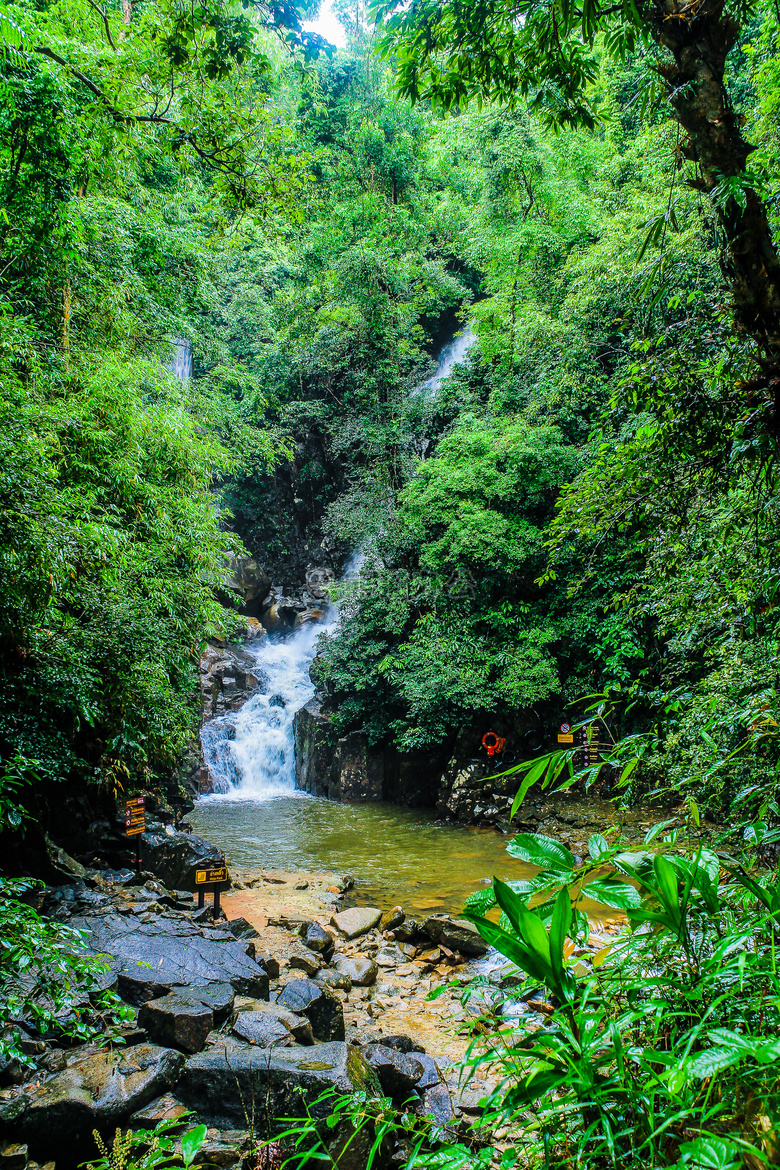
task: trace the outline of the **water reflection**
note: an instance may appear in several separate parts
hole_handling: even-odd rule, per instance
[[[238,866],[323,870],[350,874],[355,878],[357,899],[386,909],[399,902],[410,912],[460,911],[465,897],[496,875],[505,879],[529,877],[535,869],[506,855],[507,838],[493,830],[458,827],[437,822],[433,811],[409,810],[385,803],[340,804],[299,794],[264,802],[233,799],[203,798],[190,818],[197,831],[224,850],[229,862]]]

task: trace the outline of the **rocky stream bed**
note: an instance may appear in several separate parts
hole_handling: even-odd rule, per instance
[[[191,834],[167,833],[167,847],[146,845],[145,857],[156,857],[158,873],[86,869],[59,852],[63,884],[46,887],[40,909],[83,932],[91,951],[105,957],[107,968],[98,990],[115,989],[133,1017],[99,1043],[79,1044],[55,1034],[39,1036],[29,1019],[6,1023],[20,1029],[31,1067],[7,1065],[0,1072],[0,1128],[4,1141],[0,1165],[5,1170],[68,1170],[96,1154],[93,1129],[110,1138],[117,1127],[152,1128],[159,1120],[185,1115],[210,1127],[197,1161],[200,1166],[255,1168],[254,1142],[277,1135],[287,1118],[328,1113],[319,1097],[330,1087],[342,1093],[377,1081],[386,1095],[458,1133],[466,1128],[491,1086],[490,1081],[464,1078],[458,1064],[476,1027],[511,1023],[506,1012],[543,1010],[544,1004],[505,999],[503,989],[516,981],[468,922],[441,913],[413,919],[400,906],[384,913],[374,906],[345,906],[353,880],[345,875],[264,869],[236,872],[217,921],[209,903],[199,910],[191,889],[168,888],[159,873],[185,876],[192,857],[214,857],[215,849]],[[490,976],[486,988],[463,1004],[459,985],[477,973]]]

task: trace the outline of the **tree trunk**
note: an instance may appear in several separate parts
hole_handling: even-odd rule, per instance
[[[674,61],[659,68],[669,87],[669,99],[679,122],[689,136],[691,150],[701,173],[696,185],[709,196],[726,179],[744,175],[747,160],[753,149],[741,134],[741,118],[732,107],[724,81],[725,58],[738,39],[741,25],[724,11],[724,0],[657,0],[650,17],[658,42],[669,51]],[[738,328],[757,341],[765,382],[775,398],[780,380],[780,263],[762,198],[743,180],[740,186],[741,202],[733,196],[715,201],[716,211],[726,242],[723,270],[733,295],[735,316]]]

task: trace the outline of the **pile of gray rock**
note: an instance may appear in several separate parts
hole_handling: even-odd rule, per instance
[[[100,992],[116,991],[127,1006],[128,1021],[105,1036],[103,1045],[75,1043],[66,1031],[39,1036],[31,1019],[8,1022],[20,1031],[32,1067],[7,1065],[0,1072],[0,1170],[70,1169],[95,1154],[94,1129],[109,1139],[117,1127],[153,1128],[159,1120],[186,1116],[209,1125],[209,1137],[198,1159],[203,1167],[239,1167],[253,1141],[275,1136],[289,1117],[328,1115],[324,1090],[362,1090],[387,1095],[395,1104],[433,1116],[440,1125],[458,1126],[459,1104],[445,1067],[402,1033],[368,1040],[345,1021],[344,1004],[353,988],[372,990],[381,971],[413,954],[432,952],[431,964],[483,953],[486,947],[470,924],[439,915],[418,923],[396,908],[382,926],[380,910],[356,907],[332,914],[330,930],[311,920],[290,921],[283,965],[263,948],[262,936],[244,919],[214,921],[210,906],[198,910],[190,891],[169,889],[150,874],[88,872],[85,878],[47,892],[47,913],[83,932],[92,953],[105,956],[106,970],[100,985],[85,993],[98,1011]],[[370,938],[372,955],[360,953],[359,942]]]

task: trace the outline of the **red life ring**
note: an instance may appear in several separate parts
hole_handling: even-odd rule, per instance
[[[501,751],[506,739],[499,737],[494,731],[489,731],[482,737],[482,744],[485,748],[489,757],[493,757],[496,753]],[[492,742],[487,741],[492,740]]]

